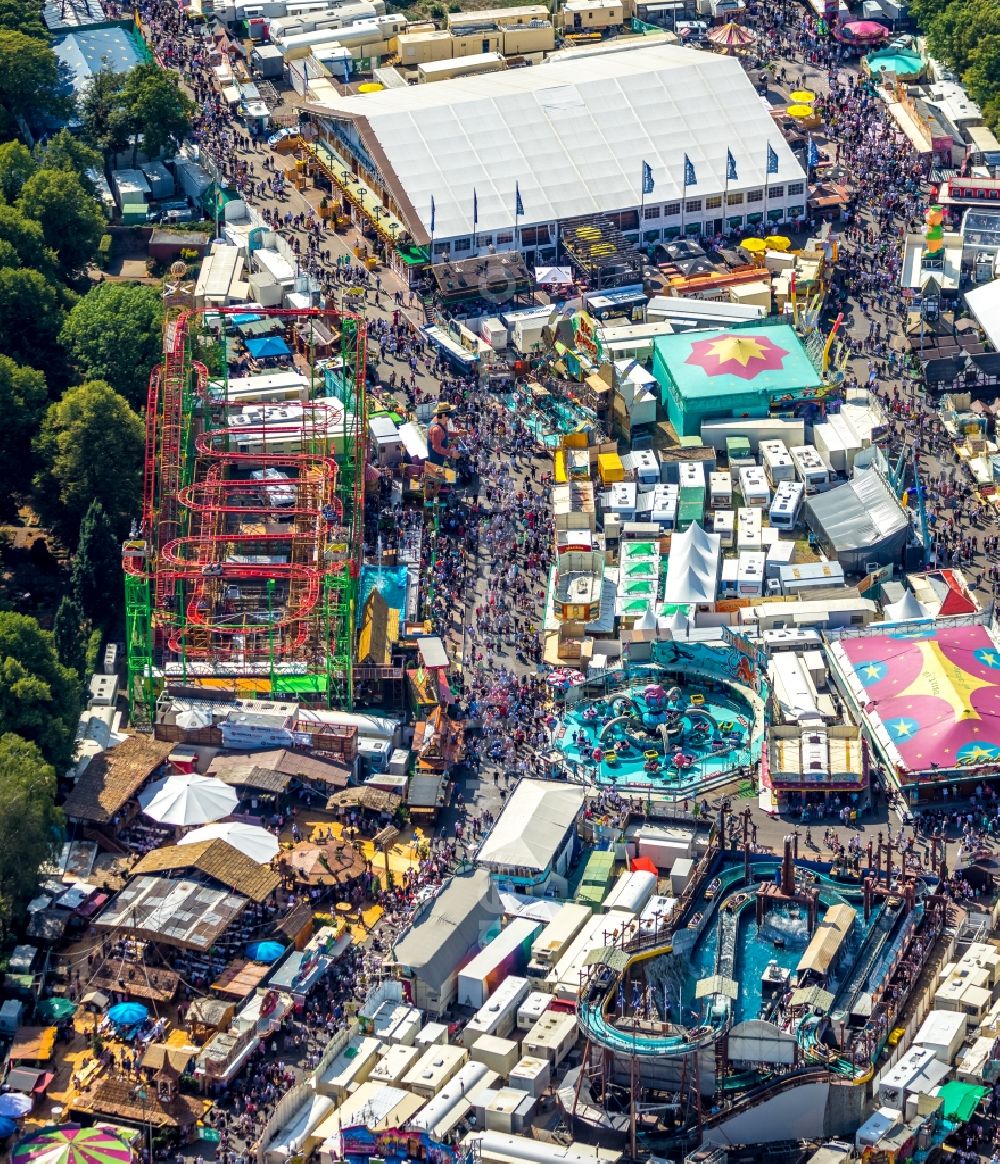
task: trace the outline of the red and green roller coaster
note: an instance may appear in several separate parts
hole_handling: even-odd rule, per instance
[[[150,725],[156,698],[167,682],[261,698],[282,698],[351,707],[358,574],[362,556],[366,417],[365,373],[366,331],[363,318],[331,310],[266,310],[256,313],[293,340],[298,375],[285,380],[299,386],[280,399],[263,379],[236,396],[230,395],[227,330],[239,308],[171,312],[164,330],[164,359],[150,377],[147,405],[144,491],[141,525],[123,546],[130,714],[135,725]],[[330,336],[340,337],[336,354],[321,362],[314,358],[320,341],[330,353]]]

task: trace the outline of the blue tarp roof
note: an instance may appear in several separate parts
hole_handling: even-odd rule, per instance
[[[252,358],[257,359],[290,355],[291,351],[284,339],[279,336],[268,336],[255,339],[249,339],[245,341],[245,345]]]
[[[264,317],[258,313],[245,313],[235,314],[229,317],[230,321],[237,326],[248,323],[262,320]]]
[[[90,78],[105,68],[121,73],[128,72],[141,62],[142,58],[133,41],[122,27],[115,26],[82,29],[68,33],[54,42],[53,49],[58,59],[69,68],[73,76],[73,88],[79,91]]]

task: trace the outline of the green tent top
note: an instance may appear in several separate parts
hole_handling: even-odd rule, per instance
[[[968,1122],[983,1097],[988,1094],[988,1088],[954,1080],[947,1083],[939,1089],[938,1096],[943,1101],[942,1114],[945,1119],[956,1120],[962,1123]]]

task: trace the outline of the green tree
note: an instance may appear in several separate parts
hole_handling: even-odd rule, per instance
[[[15,494],[24,491],[32,471],[31,443],[45,410],[47,402],[47,389],[44,375],[34,369],[20,366],[6,356],[0,356],[0,414],[5,418],[0,430],[0,507],[12,508]]]
[[[25,183],[36,171],[36,164],[31,152],[19,141],[8,141],[0,145],[0,193],[6,202],[13,203],[17,200]]]
[[[4,772],[0,786],[0,924],[6,929],[18,918],[37,889],[39,868],[51,857],[62,838],[62,815],[55,803],[57,784],[55,771],[36,744],[12,732],[0,736],[0,771]]]
[[[7,243],[13,250],[14,262],[0,262],[0,266],[14,266],[23,267],[46,275],[55,272],[55,257],[46,247],[41,224],[28,218],[19,210],[11,206],[0,204],[0,243]]]
[[[53,639],[56,652],[62,665],[76,673],[82,680],[85,676],[85,654],[86,646],[83,625],[83,613],[79,604],[72,595],[64,595],[56,611],[53,624]]]
[[[42,368],[51,383],[61,379],[63,363],[57,340],[62,321],[61,300],[59,290],[37,270],[0,268],[0,349],[21,364],[33,364]]]
[[[97,379],[69,389],[62,398],[48,408],[33,446],[39,467],[34,479],[36,505],[46,522],[59,533],[66,545],[76,541],[87,508],[94,499],[102,503],[117,537],[123,537],[140,508],[144,435],[144,424],[123,398],[104,382]]]
[[[21,122],[49,115],[65,114],[69,109],[64,82],[56,56],[50,47],[42,40],[18,31],[0,29],[0,107],[6,115],[8,136],[13,136]]]
[[[89,194],[94,195],[97,189],[89,172],[102,173],[102,157],[99,151],[92,148],[84,141],[73,135],[68,129],[64,128],[35,150],[38,168],[50,170],[68,170],[75,173]]]
[[[150,371],[159,358],[162,350],[161,332],[163,319],[162,299],[158,288],[141,284],[105,283],[95,287],[79,300],[67,316],[61,334],[61,340],[84,379],[104,379],[138,411],[144,404]]]
[[[104,68],[90,78],[83,90],[79,102],[82,125],[85,135],[102,153],[107,163],[114,154],[122,152],[127,148],[131,131],[129,117],[122,96],[126,75]]]
[[[0,732],[13,732],[37,744],[47,762],[64,772],[70,762],[80,710],[79,677],[59,662],[51,634],[43,630],[34,618],[11,612],[0,612]],[[0,771],[5,773],[0,788],[6,783],[7,773],[1,764]]]
[[[152,61],[135,67],[126,76],[121,95],[123,104],[132,132],[141,136],[143,151],[150,157],[173,151],[183,140],[190,128],[194,105],[181,88],[176,72],[162,69]]]
[[[101,503],[95,500],[88,507],[80,528],[80,534],[71,574],[71,588],[76,601],[86,617],[96,626],[114,628],[120,610],[122,593],[121,544]]]
[[[95,199],[84,189],[79,177],[73,171],[41,169],[26,181],[17,206],[28,217],[40,223],[46,243],[56,254],[66,274],[80,273],[94,255],[107,222]]]
[[[28,3],[23,0],[0,0],[0,28],[19,32],[47,43],[50,38],[44,23],[40,4]]]

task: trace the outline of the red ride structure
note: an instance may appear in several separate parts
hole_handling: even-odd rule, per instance
[[[123,546],[130,709],[134,723],[150,723],[156,696],[170,681],[263,698],[286,698],[351,707],[358,575],[362,558],[366,416],[364,320],[328,309],[255,312],[296,345],[292,398],[271,389],[280,377],[251,377],[237,400],[230,392],[228,365],[223,358],[215,376],[209,370],[210,356],[228,348],[207,330],[214,322],[224,334],[241,308],[173,312],[164,329],[164,362],[151,375],[147,403],[142,525]],[[321,321],[325,332],[339,337],[339,356],[317,362],[312,328]]]

